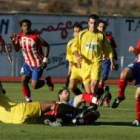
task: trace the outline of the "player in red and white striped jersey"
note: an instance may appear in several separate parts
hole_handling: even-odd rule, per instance
[[[27,19],[25,19],[20,22],[20,24],[21,32],[15,35],[11,35],[10,38],[11,43],[13,47],[17,53],[21,48],[22,50],[23,56],[25,61],[21,69],[22,81],[22,91],[26,100],[29,102],[32,101],[31,98],[30,89],[28,85],[30,78],[31,80],[31,86],[35,89],[37,89],[42,87],[46,84],[45,83],[49,86],[50,90],[53,90],[54,87],[51,81],[50,77],[48,77],[44,80],[40,80],[41,77],[43,72],[43,69],[47,67],[48,57],[50,48],[48,43],[40,37],[39,38],[39,34],[37,32],[31,31],[31,21]],[[43,53],[42,47],[45,47],[45,49]]]
[[[0,52],[4,52],[2,51],[6,52],[6,53],[8,56],[8,60],[11,64],[12,63],[12,59],[7,47],[7,46],[4,40],[0,34]],[[4,90],[1,82],[0,80],[0,95],[1,93],[4,94],[6,93],[5,88]]]

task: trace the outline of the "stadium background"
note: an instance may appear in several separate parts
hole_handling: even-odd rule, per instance
[[[50,51],[48,67],[44,70],[43,76],[47,75],[51,75],[55,79],[56,83],[58,79],[59,82],[64,82],[67,74],[67,64],[65,59],[66,49],[66,45],[68,41],[72,38],[72,30],[74,23],[79,22],[82,26],[86,28],[87,26],[87,16],[77,15],[73,15],[51,14],[32,14],[13,12],[15,13],[5,14],[1,14],[0,17],[0,31],[2,35],[9,47],[9,50],[11,54],[13,59],[13,63],[9,64],[6,57],[8,57],[4,53],[0,55],[1,62],[0,71],[1,69],[0,75],[3,79],[2,80],[7,80],[11,77],[14,77],[15,81],[20,75],[20,70],[23,60],[21,51],[17,53],[11,48],[8,36],[11,34],[16,33],[20,31],[19,25],[19,21],[26,18],[26,19],[30,19],[32,22],[32,28],[33,30],[37,30],[40,34],[40,36],[44,38],[50,45]],[[120,71],[131,62],[135,57],[134,55],[129,53],[127,48],[131,45],[136,45],[139,37],[140,27],[140,21],[138,17],[106,16],[100,16],[101,19],[106,20],[109,24],[107,31],[111,31],[113,35],[118,47],[117,50],[119,58],[118,62],[120,65],[119,69],[116,73],[116,71],[110,72],[110,74],[109,78],[114,79],[118,78]]]

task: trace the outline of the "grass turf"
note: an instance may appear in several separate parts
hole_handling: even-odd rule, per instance
[[[99,108],[101,115],[101,116],[94,125],[74,126],[51,127],[45,125],[37,124],[24,124],[20,125],[6,124],[0,123],[0,140],[86,140],[121,140],[133,140],[131,139],[139,140],[139,134],[140,128],[130,126],[135,118],[135,108],[134,95],[136,87],[129,85],[126,90],[126,100],[124,101],[120,104],[119,108],[115,109],[102,107]],[[43,87],[42,89],[35,90],[31,89],[32,93],[32,98],[35,102],[37,100],[41,101],[45,101],[56,100],[57,98],[57,93],[59,89],[60,88],[64,86],[64,84],[55,84],[55,90],[52,92],[48,91],[47,87]],[[21,84],[19,83],[3,83],[4,86],[7,92],[6,94],[10,97],[11,100],[18,102],[24,101],[24,99],[21,90]],[[117,85],[110,85],[110,90],[112,94],[112,102],[114,99],[117,95]]]

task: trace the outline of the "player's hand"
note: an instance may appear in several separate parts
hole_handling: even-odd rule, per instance
[[[115,69],[115,64],[113,62],[110,66],[110,69],[113,70]]]
[[[82,57],[80,56],[75,57],[77,58],[77,67],[80,68],[81,68]]]
[[[43,70],[44,69],[47,67],[47,63],[43,62],[41,66]]]
[[[9,37],[11,41],[11,42],[15,42],[16,40],[16,34],[12,34],[14,35],[10,35]]]
[[[130,46],[128,50],[130,52],[134,52],[135,48],[132,46]]]

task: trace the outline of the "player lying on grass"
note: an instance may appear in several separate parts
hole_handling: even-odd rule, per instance
[[[62,123],[67,124],[72,123],[70,122],[77,124],[87,124],[95,122],[100,115],[98,111],[94,111],[97,109],[98,102],[97,98],[90,94],[86,93],[81,94],[74,97],[75,98],[70,99],[70,94],[69,90],[65,87],[61,89],[60,89],[58,93],[58,100],[59,100],[58,102],[59,104],[62,103],[69,105],[76,108],[79,108],[82,103],[85,102],[89,103],[91,104],[92,102],[92,105],[88,107],[83,109],[83,112],[79,115],[75,117],[74,118],[72,114],[67,114],[66,112],[65,116],[61,117],[62,121]],[[53,121],[55,121],[57,117],[56,115],[55,117],[55,110],[47,112],[44,114],[49,117],[48,118],[46,122]]]
[[[65,118],[66,114],[71,114],[72,117],[75,118],[78,116],[83,117],[88,110],[78,109],[71,106],[67,104],[62,103],[50,102],[42,102],[36,101],[38,102],[24,103],[25,102],[17,103],[12,101],[4,94],[0,94],[0,121],[4,123],[22,124],[27,123],[39,123],[43,121],[46,116],[43,114],[49,111],[55,111],[55,117],[60,118]],[[54,126],[58,126],[62,124],[60,124],[56,122],[50,122],[49,125]],[[99,117],[99,113],[95,113],[95,115],[94,115],[96,119]],[[84,110],[84,114],[83,112]],[[84,115],[81,115],[82,114]]]
[[[133,123],[134,126],[140,126],[140,39],[137,46],[137,47],[130,46],[129,48],[129,52],[131,52],[135,54],[136,56],[137,54],[137,56],[134,62],[130,64],[121,72],[120,77],[118,84],[118,96],[114,101],[112,105],[112,108],[117,108],[122,101],[125,100],[125,90],[128,82],[133,82],[131,81],[135,80],[135,85],[137,88],[135,94],[136,113],[136,119]]]

